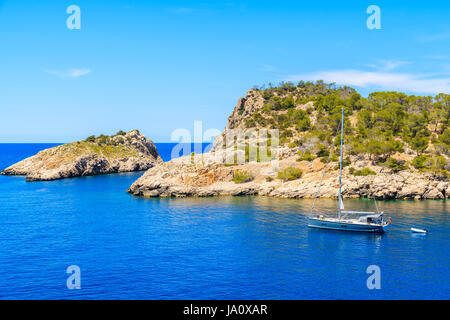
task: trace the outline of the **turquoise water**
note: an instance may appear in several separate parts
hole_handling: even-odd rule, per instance
[[[391,228],[385,235],[376,235],[307,229],[304,212],[310,208],[311,200],[288,200],[259,197],[239,197],[164,199],[146,199],[132,197],[124,191],[143,173],[131,173],[78,178],[57,181],[26,183],[23,177],[0,176],[0,299],[282,299],[448,299],[450,295],[449,219],[450,205],[445,201],[387,201],[378,203],[394,220]],[[0,145],[0,170],[48,145]],[[66,267],[77,264],[81,270],[81,290],[69,290],[66,286]],[[369,290],[366,285],[368,265],[379,265],[381,272],[381,290]],[[372,210],[373,202],[366,200],[347,200],[346,208]],[[426,235],[411,234],[410,226],[424,227],[431,231]],[[156,145],[166,160],[170,153],[171,145]],[[331,200],[320,200],[320,206],[331,208],[337,204]]]

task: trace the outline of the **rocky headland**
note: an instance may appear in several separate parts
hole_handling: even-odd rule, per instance
[[[444,199],[450,196],[449,169],[450,132],[447,128],[449,99],[447,95],[436,97],[436,102],[398,93],[377,93],[363,99],[351,87],[337,88],[318,82],[297,85],[285,84],[275,88],[250,90],[244,98],[240,98],[222,135],[217,137],[211,152],[203,154],[193,154],[155,165],[126,190],[135,196],[150,197],[169,197],[237,195],[257,195],[290,198],[314,198],[322,181],[319,197],[336,198],[338,193],[339,147],[334,138],[339,121],[341,107],[346,109],[343,181],[342,193],[345,198],[374,197],[378,199]],[[250,132],[243,148],[225,144],[226,136],[236,130],[246,130],[251,129],[279,129],[279,142],[276,146],[267,142],[269,158],[261,159],[259,151],[261,140],[257,140],[257,157],[249,157],[249,145],[255,145],[256,136]],[[441,118],[436,118],[434,122],[427,120],[432,112],[440,112]],[[322,180],[323,169],[329,158],[328,170]],[[234,161],[239,154],[244,162]]]
[[[313,198],[316,194],[321,180],[324,163],[317,159],[310,162],[306,161],[297,162],[295,157],[289,157],[279,161],[279,172],[291,168],[298,168],[302,170],[301,177],[293,180],[278,178],[277,173],[270,163],[262,163],[252,162],[241,165],[228,166],[208,160],[216,156],[211,152],[202,156],[203,163],[186,164],[181,157],[158,165],[150,169],[129,188],[128,192],[136,196],[151,197],[165,197],[208,196],[231,195],[235,196],[246,195],[254,195],[271,196],[285,198]],[[357,168],[371,168],[376,175],[358,176],[351,175],[348,167],[344,168],[342,193],[344,198],[374,197],[378,199],[441,199],[448,198],[450,193],[450,183],[446,181],[435,180],[432,176],[412,171],[403,171],[393,174],[389,169],[379,166],[373,166],[370,159],[351,162]],[[319,197],[332,198],[337,197],[339,184],[338,179],[338,165],[334,164],[323,179],[320,191]],[[244,172],[251,177],[250,181],[236,182],[235,175]]]
[[[21,175],[26,176],[27,181],[44,181],[75,177],[112,173],[146,170],[162,162],[157,150],[152,141],[148,139],[136,130],[128,132],[119,131],[115,136],[107,136],[101,135],[98,137],[93,136],[89,137],[85,140],[65,144],[44,150],[31,157],[25,159],[7,168],[0,173],[3,175]]]

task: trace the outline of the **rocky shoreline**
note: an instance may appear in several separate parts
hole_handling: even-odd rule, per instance
[[[321,180],[324,164],[317,159],[311,162],[306,161],[298,162],[293,158],[282,159],[279,163],[279,169],[290,167],[300,168],[303,172],[302,178],[291,181],[284,181],[277,179],[268,182],[266,176],[273,176],[274,171],[270,163],[262,163],[252,162],[241,165],[227,166],[215,163],[186,164],[186,160],[191,160],[184,157],[160,164],[150,169],[126,190],[133,195],[144,197],[181,197],[194,196],[203,197],[227,195],[237,196],[246,195],[255,195],[285,198],[314,198],[317,192]],[[410,199],[444,199],[450,196],[450,184],[446,181],[437,181],[428,176],[418,172],[410,171],[403,171],[395,174],[379,166],[371,166],[369,160],[363,160],[352,163],[357,167],[369,167],[375,171],[377,175],[361,176],[354,176],[349,173],[349,168],[344,168],[342,193],[344,198]],[[336,164],[324,178],[320,191],[319,198],[336,198],[338,193],[338,172]],[[237,183],[233,181],[234,173],[243,170],[252,173],[254,178],[251,182]],[[214,153],[196,155],[203,158],[204,163],[214,157]]]
[[[148,139],[136,130],[127,133],[123,132],[112,137],[101,136],[98,138],[90,137],[89,141],[86,140],[74,142],[51,148],[41,151],[36,155],[23,160],[7,168],[0,173],[3,175],[15,175],[26,176],[26,181],[47,181],[74,177],[95,175],[111,173],[139,171],[146,170],[162,162],[152,141]]]

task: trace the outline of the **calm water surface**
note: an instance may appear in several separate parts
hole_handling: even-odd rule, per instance
[[[169,199],[146,199],[132,197],[124,191],[143,173],[132,173],[78,178],[49,182],[26,183],[23,177],[0,176],[0,299],[280,299],[448,299],[450,295],[449,219],[450,203],[445,201],[389,201],[378,203],[392,217],[394,224],[385,235],[376,235],[307,229],[305,212],[311,205],[311,200],[286,200],[261,197],[237,197]],[[0,144],[0,170],[50,145],[40,144]],[[81,268],[81,290],[67,290],[65,268],[75,264]],[[381,269],[381,290],[368,290],[366,286],[366,267],[377,264]],[[373,209],[373,202],[366,200],[347,200],[346,208],[365,210]],[[171,145],[156,144],[164,159],[170,158]],[[411,225],[429,229],[429,235],[410,234]],[[319,200],[321,206],[330,208],[337,205],[333,200]]]

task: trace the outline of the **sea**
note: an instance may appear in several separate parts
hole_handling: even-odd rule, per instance
[[[383,235],[309,229],[307,225],[307,213],[313,201],[305,199],[282,199],[253,196],[200,198],[148,199],[131,196],[125,190],[145,172],[136,172],[75,178],[46,182],[27,182],[21,176],[0,176],[0,299],[288,299],[450,299],[450,202],[446,200],[415,201],[411,200],[379,201],[377,206],[393,219],[390,229]],[[40,151],[57,144],[0,144],[0,170]],[[374,201],[366,199],[345,200],[346,209],[374,210]],[[175,144],[161,143],[156,145],[163,159],[169,161]],[[337,208],[336,200],[319,199],[317,204],[324,209]],[[427,228],[428,234],[411,233],[410,227]]]

